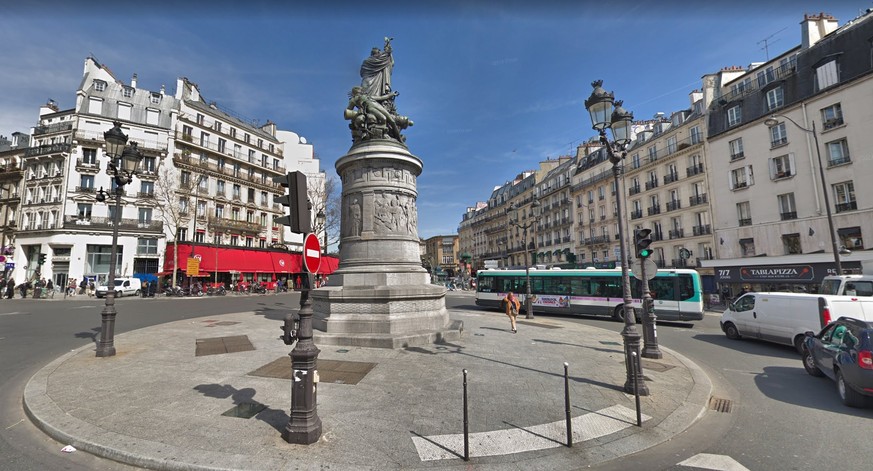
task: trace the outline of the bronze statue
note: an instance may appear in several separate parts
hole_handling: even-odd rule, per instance
[[[362,81],[360,86],[354,86],[349,94],[349,103],[344,113],[344,118],[351,121],[349,126],[352,131],[353,143],[358,143],[373,139],[391,139],[404,144],[405,138],[400,131],[414,124],[408,117],[398,115],[394,101],[399,94],[391,89],[391,77],[394,63],[390,41],[394,38],[385,37],[384,51],[374,47],[369,57],[363,61],[360,71]]]

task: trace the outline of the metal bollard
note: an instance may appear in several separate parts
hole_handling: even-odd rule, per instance
[[[464,461],[469,461],[469,440],[468,407],[467,384],[467,370],[463,368],[463,417],[464,439]]]
[[[638,388],[639,384],[639,379],[638,375],[640,370],[639,358],[636,352],[631,352],[632,358],[633,378],[635,401],[636,406],[637,426],[641,428],[641,416],[640,397]]]
[[[564,361],[564,375],[565,397],[565,413],[566,417],[567,439],[567,447],[573,447],[572,430],[571,414],[570,405],[569,386],[568,375],[568,363]]]

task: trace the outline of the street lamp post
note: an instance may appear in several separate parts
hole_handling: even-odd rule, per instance
[[[526,293],[525,301],[526,319],[533,319],[533,304],[530,279],[529,273],[530,269],[530,264],[528,260],[528,252],[527,233],[528,229],[534,227],[539,220],[540,203],[535,199],[530,206],[529,219],[527,223],[521,224],[519,217],[519,207],[514,203],[508,208],[509,222],[513,225],[522,230],[522,240],[524,256],[526,283]]]
[[[109,270],[105,305],[101,313],[101,329],[100,338],[96,348],[96,357],[103,357],[115,356],[116,352],[114,345],[114,325],[117,312],[115,308],[115,289],[114,285],[117,263],[118,241],[121,207],[121,196],[124,186],[132,181],[133,176],[143,156],[139,151],[136,142],[126,145],[128,138],[122,131],[119,122],[114,122],[114,127],[103,134],[106,144],[106,154],[111,158],[106,171],[115,181],[115,201],[114,212],[112,219],[113,228]],[[101,187],[96,194],[97,201],[104,202],[110,194]]]
[[[324,242],[323,245],[323,254],[327,256],[328,250],[328,245],[326,223],[326,215],[321,208],[316,215],[316,226],[321,228],[323,235]]]
[[[808,129],[800,125],[792,119],[787,116],[778,114],[774,114],[764,120],[764,124],[770,127],[780,124],[776,117],[778,116],[786,119],[799,129],[813,136],[819,169],[819,174],[821,182],[827,219],[829,227],[829,232],[837,276],[843,274],[840,255],[841,253],[846,254],[852,253],[846,249],[840,250],[837,241],[832,212],[830,206],[828,189],[820,149],[816,128],[815,121],[812,121],[812,129]]]
[[[626,155],[626,150],[631,141],[630,133],[633,115],[622,107],[622,101],[615,101],[613,93],[607,92],[601,87],[603,81],[597,80],[591,83],[594,89],[591,95],[585,102],[585,107],[590,113],[593,129],[598,132],[600,141],[606,150],[610,161],[613,165],[613,174],[616,190],[616,201],[620,247],[623,301],[621,308],[623,313],[624,327],[621,333],[623,338],[626,364],[626,381],[624,387],[625,392],[632,393],[636,390],[642,395],[649,395],[648,387],[642,379],[641,365],[631,360],[634,354],[639,358],[641,335],[636,327],[631,294],[628,266],[628,252],[625,238],[626,222],[623,215],[622,193],[619,179],[623,172],[622,162]],[[612,129],[613,141],[607,139],[606,128]]]

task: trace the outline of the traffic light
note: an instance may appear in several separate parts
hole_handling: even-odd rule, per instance
[[[275,198],[275,201],[289,207],[288,215],[276,218],[275,222],[289,227],[291,232],[305,234],[311,232],[311,224],[310,207],[307,195],[307,185],[305,175],[301,172],[290,172],[285,175],[274,177],[274,183],[278,183],[288,189],[286,195]]]
[[[650,235],[652,231],[649,229],[640,229],[635,232],[634,238],[637,258],[642,259],[648,258],[652,254],[652,250],[649,247],[652,242]]]
[[[46,262],[46,255],[45,253],[41,253],[38,255],[38,259],[37,264],[41,266],[42,265]]]

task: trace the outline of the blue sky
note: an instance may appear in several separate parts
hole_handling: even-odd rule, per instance
[[[352,140],[343,114],[351,87],[360,83],[359,66],[373,46],[382,47],[384,35],[394,37],[393,88],[398,92],[397,109],[416,123],[405,132],[410,150],[425,162],[419,182],[419,236],[454,234],[466,208],[487,199],[493,188],[543,160],[574,153],[576,144],[593,136],[583,102],[591,92],[590,82],[598,78],[640,119],[689,107],[688,92],[700,86],[700,76],[724,67],[766,60],[763,40],[767,40],[771,57],[800,43],[800,23],[804,13],[828,12],[842,24],[873,5],[873,1],[784,1],[691,2],[569,1],[318,2],[220,1],[109,3],[49,0],[28,5],[4,6],[0,23],[0,44],[4,44],[0,89],[5,92],[0,112],[0,135],[29,130],[36,122],[39,106],[51,97],[64,109],[73,108],[85,58],[92,54],[125,83],[137,72],[139,88],[175,90],[176,77],[185,76],[199,85],[204,97],[249,118],[272,121],[309,139],[329,175],[335,175],[334,162],[348,150]]]

